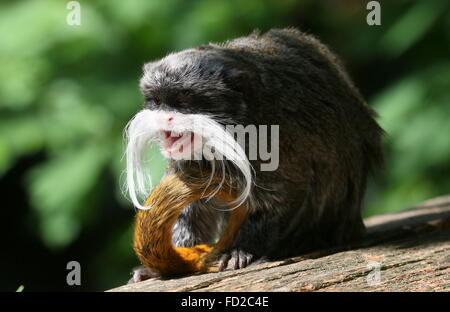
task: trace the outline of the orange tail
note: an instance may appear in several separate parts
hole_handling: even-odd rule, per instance
[[[245,219],[247,210],[245,204],[230,210],[228,225],[217,244],[212,246],[206,245],[197,245],[193,247],[173,247],[172,242],[172,228],[183,208],[192,202],[201,198],[203,194],[214,190],[219,181],[214,180],[205,192],[203,183],[193,183],[183,176],[178,174],[173,174],[164,178],[152,192],[144,205],[151,206],[150,210],[141,210],[137,211],[134,233],[133,247],[143,265],[163,276],[184,274],[202,271],[207,272],[215,271],[213,264],[218,253],[230,246],[236,233]],[[224,184],[215,197],[229,203],[236,198],[235,190]]]

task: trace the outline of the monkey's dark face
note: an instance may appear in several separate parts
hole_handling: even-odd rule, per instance
[[[250,164],[244,149],[237,143],[233,135],[225,126],[240,123],[239,116],[244,116],[246,107],[242,91],[239,86],[239,79],[245,76],[234,60],[220,52],[220,48],[210,49],[193,49],[170,55],[159,61],[145,65],[144,74],[140,82],[140,86],[145,99],[144,109],[131,120],[127,127],[127,184],[130,196],[136,207],[143,208],[138,199],[138,195],[147,196],[150,189],[151,176],[145,167],[145,160],[144,156],[150,142],[158,142],[165,157],[172,160],[172,166],[181,166],[194,160],[211,162],[213,168],[220,166],[222,175],[232,165],[243,175],[242,194],[235,200],[241,204],[250,194],[252,175]],[[213,169],[210,176],[216,174]]]
[[[186,144],[195,143],[202,135],[191,130],[193,126],[202,127],[197,117],[204,118],[212,118],[219,124],[224,125],[236,122],[232,115],[239,115],[245,107],[241,93],[233,88],[230,78],[236,72],[233,68],[232,61],[220,54],[220,49],[209,49],[201,48],[187,50],[177,53],[173,53],[158,61],[146,64],[144,68],[144,74],[140,82],[141,91],[144,97],[144,108],[154,113],[152,117],[153,121],[161,133],[160,138],[163,155],[169,158],[180,159],[190,155],[193,151],[193,146],[186,146]]]
[[[237,76],[238,70],[234,68],[232,60],[220,54],[219,50],[207,49],[191,49],[170,55],[158,61],[146,64],[144,68],[144,74],[140,82],[140,86],[145,102],[144,107],[151,110],[173,111],[188,114],[210,114],[220,118],[231,119],[235,116],[243,113],[245,106],[242,93],[233,80]]]

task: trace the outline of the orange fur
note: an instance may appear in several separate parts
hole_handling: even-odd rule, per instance
[[[161,183],[152,191],[144,206],[152,206],[147,210],[141,210],[137,211],[134,234],[133,248],[143,265],[163,276],[200,272],[210,272],[215,271],[214,262],[220,252],[229,247],[246,216],[246,209],[245,204],[230,210],[228,225],[217,243],[212,246],[202,244],[191,247],[173,247],[172,242],[172,228],[183,208],[192,202],[200,199],[203,195],[213,191],[221,180],[213,180],[205,192],[204,183],[209,177],[200,178],[200,182],[179,174],[172,174],[162,179]],[[225,183],[215,197],[229,203],[236,198],[235,191]]]

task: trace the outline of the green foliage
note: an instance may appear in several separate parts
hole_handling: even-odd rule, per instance
[[[167,53],[211,41],[221,41],[249,33],[255,29],[265,31],[273,27],[299,26],[304,30],[316,34],[342,56],[369,102],[380,114],[380,122],[388,134],[386,138],[386,166],[368,193],[366,215],[398,210],[430,197],[448,193],[450,188],[450,121],[450,63],[449,6],[447,0],[419,1],[382,1],[382,26],[368,26],[365,22],[365,1],[232,0],[228,1],[187,0],[115,0],[81,1],[81,26],[70,26],[66,24],[67,2],[55,0],[30,1],[3,1],[0,6],[0,178],[8,173],[26,157],[41,153],[45,158],[30,169],[23,180],[33,212],[36,233],[50,249],[61,250],[76,240],[87,226],[102,227],[97,212],[101,203],[111,196],[132,214],[131,205],[121,193],[124,148],[122,132],[127,122],[140,108],[141,99],[137,86],[143,63],[163,56]],[[129,227],[117,229],[110,236],[111,244],[103,247],[95,261],[100,279],[114,284],[115,265],[120,266],[126,256],[130,257],[131,218]],[[165,164],[155,147],[150,153],[153,160],[150,167],[156,173],[155,182],[162,175]],[[105,194],[105,176],[113,177],[114,189]],[[104,258],[116,258],[107,266],[102,265]]]
[[[416,43],[420,38],[426,34],[443,12],[447,3],[443,1],[417,1],[399,20],[395,22],[391,28],[387,32],[380,43],[381,49],[387,54],[391,56],[397,56],[401,54]]]
[[[386,141],[387,149],[387,162],[386,166],[387,176],[383,190],[379,195],[379,199],[370,205],[369,213],[374,214],[383,211],[395,211],[437,195],[448,193],[450,189],[450,181],[448,177],[450,153],[450,124],[449,120],[450,112],[450,96],[449,92],[450,72],[450,62],[443,62],[427,69],[407,76],[380,93],[371,103],[380,115],[380,123],[388,134]],[[377,205],[381,204],[383,205],[381,210]]]

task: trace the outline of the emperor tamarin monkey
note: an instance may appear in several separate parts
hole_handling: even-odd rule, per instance
[[[368,107],[334,54],[318,40],[295,29],[274,29],[262,35],[256,33],[221,44],[209,44],[175,53],[145,65],[140,87],[145,100],[144,110],[137,114],[127,127],[127,183],[130,196],[136,206],[142,208],[139,195],[148,196],[150,175],[144,166],[147,143],[157,141],[168,160],[168,173],[182,173],[187,167],[226,177],[240,192],[234,205],[246,205],[247,217],[239,229],[230,248],[218,257],[218,267],[223,270],[230,263],[236,269],[245,267],[258,259],[274,259],[296,255],[317,249],[346,244],[360,238],[365,233],[361,215],[361,204],[369,175],[382,161],[381,137],[383,132],[375,120],[376,113]],[[188,246],[215,242],[227,222],[227,212],[219,201],[213,198],[205,198],[192,203],[183,210],[173,228],[173,245]],[[262,170],[263,160],[248,158],[249,148],[232,142],[237,138],[226,129],[226,125],[277,125],[279,132],[275,140],[271,140],[273,133],[267,130],[269,142],[275,142],[279,152],[279,161],[276,170]],[[202,154],[204,150],[195,147],[197,141],[200,148],[209,145],[223,159],[199,158],[188,160],[181,156]],[[134,281],[142,280],[153,274],[144,268],[135,272]]]

